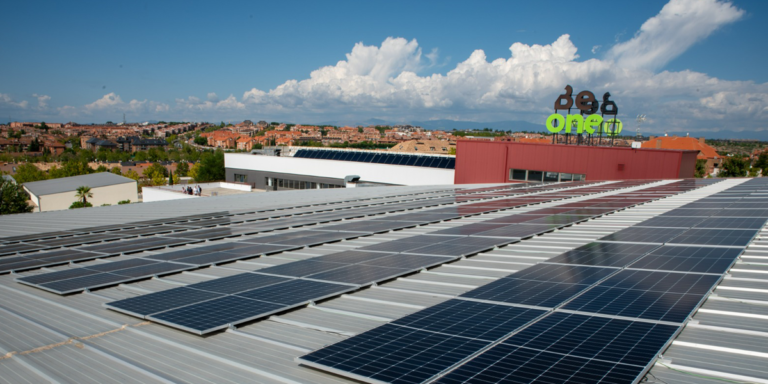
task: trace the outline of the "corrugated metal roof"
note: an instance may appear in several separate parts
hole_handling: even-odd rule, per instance
[[[72,191],[73,193],[79,186],[88,186],[92,188],[129,183],[135,183],[135,181],[126,177],[114,174],[110,172],[100,172],[91,174],[32,182],[23,184],[26,189],[35,195],[40,196],[66,192]]]
[[[513,270],[519,270],[737,183],[730,181],[611,214],[445,265],[284,313],[204,338],[104,309],[103,304],[117,299],[168,289],[258,268],[364,246],[389,240],[492,219],[510,212],[487,214],[221,265],[69,296],[59,296],[13,282],[16,275],[0,275],[0,355],[0,382],[79,382],[348,383],[347,379],[298,365],[294,358],[491,282]],[[750,271],[749,278],[731,274],[708,300],[664,355],[665,359],[651,371],[648,382],[671,383],[717,383],[741,375],[758,381],[768,379],[765,341],[768,336],[768,289],[768,263],[750,262],[748,257],[762,254],[758,251],[768,235],[763,231],[733,269]],[[136,212],[120,207],[123,222],[138,218],[147,219],[213,211],[242,206],[249,201],[241,195],[207,199],[211,204],[203,208],[191,203],[135,204]],[[305,191],[260,194],[250,198],[260,206],[289,206],[297,201],[317,201],[354,196],[381,196],[394,188],[367,188],[336,193]],[[116,222],[103,212],[55,212],[20,216],[23,227],[50,224],[78,220],[79,227]],[[76,268],[81,264],[44,269],[48,271]],[[10,228],[11,221],[0,217],[0,234],[4,225]],[[424,191],[429,189],[402,187],[398,191]],[[109,261],[145,255],[124,255]],[[7,233],[33,233],[26,229]],[[559,205],[551,202],[535,208]],[[99,259],[83,265],[105,262]],[[739,296],[749,293],[749,300]]]

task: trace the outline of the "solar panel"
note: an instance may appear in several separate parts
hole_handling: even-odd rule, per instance
[[[685,321],[702,299],[721,278],[716,275],[689,274],[633,270],[624,270],[585,292],[568,303],[562,308],[576,311],[681,323]]]
[[[588,285],[593,284],[616,272],[615,269],[595,267],[565,265],[553,264],[538,264],[507,276],[504,278],[509,278],[553,282],[575,284],[584,284]]]
[[[585,215],[563,214],[557,214],[532,220],[527,222],[533,224],[552,224],[563,225],[581,222],[591,219],[595,215]]]
[[[375,266],[355,264],[356,265],[347,265],[343,267],[307,276],[307,278],[326,281],[359,285],[363,285],[386,280],[402,275],[410,271],[406,269],[379,267]]]
[[[225,328],[230,324],[249,321],[285,309],[282,305],[253,300],[235,296],[227,296],[193,304],[148,316],[148,319],[201,335]]]
[[[660,215],[659,217],[675,216],[679,216],[698,217],[708,217],[713,215],[724,210],[720,209],[688,209],[678,208],[665,213]]]
[[[747,217],[764,218],[768,219],[768,209],[722,209],[712,215],[714,217]]]
[[[406,239],[401,240],[384,242],[359,248],[360,251],[367,251],[386,252],[390,253],[395,252],[403,252],[414,249],[426,246],[424,243],[410,242]]]
[[[487,231],[473,234],[473,236],[486,237],[493,237],[508,238],[523,239],[551,231],[559,227],[557,224],[552,225],[552,224],[513,224],[494,229]]]
[[[595,266],[612,267],[624,267],[641,256],[634,254],[606,253],[587,251],[571,250],[546,261],[549,263],[573,264]]]
[[[731,229],[760,229],[764,227],[766,223],[766,219],[762,218],[709,218],[711,219],[706,219],[693,226],[695,228],[708,228]]]
[[[713,273],[720,274],[725,273],[737,257],[741,254],[742,250],[738,248],[733,248],[670,246],[663,246],[638,260],[630,265],[629,268],[673,271],[701,273]]]
[[[494,248],[495,245],[484,244],[476,245],[464,245],[439,243],[439,244],[428,245],[408,250],[407,253],[412,254],[432,255],[439,256],[447,256],[460,257],[474,254]],[[514,239],[509,239],[508,242],[514,241]]]
[[[506,224],[498,223],[475,223],[471,224],[449,228],[429,233],[432,235],[454,235],[465,236],[479,233],[506,226]]]
[[[85,276],[98,274],[98,271],[82,268],[74,268],[65,270],[17,278],[16,281],[33,285],[42,284],[56,281]]]
[[[342,341],[301,357],[300,362],[326,369],[364,381],[376,380],[377,382],[398,383],[422,383],[455,364],[488,346],[490,342],[431,332],[387,324],[367,332]]]
[[[493,219],[486,221],[488,223],[500,223],[513,224],[525,222],[539,218],[548,216],[546,215],[518,214],[517,214]]]
[[[630,227],[603,237],[598,240],[603,241],[633,242],[644,243],[655,243],[660,244],[668,242],[687,230],[679,228],[664,228],[642,227]]]
[[[427,256],[404,254],[396,254],[394,255],[377,258],[360,264],[367,265],[405,269],[408,270],[415,270],[425,268],[444,263],[455,259],[452,257]]]
[[[298,261],[270,267],[258,270],[259,273],[271,274],[294,277],[301,277],[343,267],[349,264],[324,262],[309,260],[301,260],[303,261]]]
[[[63,295],[69,293],[80,292],[88,288],[98,288],[103,286],[116,284],[120,282],[131,280],[131,278],[110,273],[97,273],[97,274],[61,280],[36,285],[40,288]]]
[[[184,247],[177,251],[165,252],[159,254],[146,256],[145,259],[160,260],[164,261],[180,259],[203,254],[211,253],[212,252],[204,247],[198,247],[194,248],[190,247]]]
[[[4,245],[0,246],[0,255],[8,255],[17,253],[32,252],[40,250],[46,248],[41,245],[35,245],[29,244],[19,243],[17,244]]]
[[[677,330],[675,326],[578,315],[555,312],[524,329],[498,345],[484,352],[436,381],[440,383],[523,382],[538,382],[623,383],[636,382],[649,364],[662,350]]]
[[[344,251],[318,257],[312,258],[311,261],[328,262],[350,264],[360,263],[395,254],[394,253],[372,252],[368,252],[356,250]]]
[[[185,287],[181,287],[111,302],[105,305],[107,308],[132,315],[137,317],[144,318],[149,315],[209,300],[224,296],[220,293],[192,289]]]
[[[727,229],[701,229],[697,228],[688,230],[668,242],[672,244],[711,245],[714,246],[744,246],[748,245],[757,233],[757,230]]]
[[[244,258],[244,256],[227,252],[214,252],[210,253],[184,258],[173,260],[176,262],[191,265],[199,266],[210,265],[227,262],[239,260]]]
[[[505,245],[517,241],[516,239],[507,239],[492,237],[483,237],[471,236],[469,237],[464,237],[457,239],[442,242],[441,244],[450,245],[460,245],[477,247],[481,248],[488,249],[498,246]]]
[[[310,301],[317,301],[328,297],[355,290],[354,286],[322,282],[296,279],[281,283],[237,293],[237,296],[273,303],[290,306],[306,303]]]
[[[191,269],[189,265],[167,262],[160,262],[131,268],[116,270],[111,273],[132,278],[150,277],[156,275],[178,272]]]
[[[397,320],[391,324],[405,326],[433,332],[489,341],[493,341],[502,337],[519,328],[547,312],[540,310],[492,304],[456,299],[451,299],[440,304],[430,307]]]
[[[687,217],[669,216],[663,217],[659,216],[646,220],[635,225],[637,227],[661,227],[684,228],[689,228],[707,219],[703,217]]]
[[[40,260],[40,261],[48,263],[68,261],[75,261],[92,259],[104,256],[97,253],[81,251],[76,249],[58,249],[60,250],[49,251],[45,251],[29,254],[25,254],[21,257],[28,259]]]
[[[235,275],[211,280],[186,286],[189,288],[225,294],[232,294],[280,283],[289,281],[291,278],[280,277],[255,273],[242,273]]]
[[[503,278],[463,294],[459,297],[506,303],[529,305],[553,308],[566,301],[589,287],[588,285],[551,282],[507,278]]]

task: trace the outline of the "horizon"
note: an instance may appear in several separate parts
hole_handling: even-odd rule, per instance
[[[121,120],[124,112],[128,121],[298,121],[347,126],[377,119],[392,125],[446,120],[459,124],[520,123],[524,130],[547,131],[543,123],[566,84],[573,86],[574,93],[590,89],[597,97],[609,91],[627,131],[636,132],[635,115],[648,114],[640,130],[644,136],[670,134],[723,138],[767,140],[768,76],[760,65],[768,54],[759,48],[759,36],[768,31],[765,22],[768,4],[759,1],[675,0],[616,5],[610,9],[582,9],[560,1],[573,20],[602,20],[581,31],[551,16],[552,5],[487,2],[470,9],[455,1],[437,9],[431,4],[393,3],[392,9],[381,10],[370,5],[296,3],[291,5],[234,3],[216,6],[207,3],[127,4],[10,4],[8,29],[25,31],[3,38],[5,54],[22,59],[0,62],[0,115],[15,121],[32,121],[92,123]],[[44,26],[66,18],[74,26],[62,29],[24,28],[30,19]],[[371,27],[370,12],[399,22]],[[269,23],[269,15],[292,15],[289,24]],[[473,23],[483,23],[483,30],[462,27]],[[224,20],[222,28],[209,20]]]

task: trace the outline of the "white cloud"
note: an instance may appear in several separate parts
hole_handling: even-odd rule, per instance
[[[0,93],[0,109],[24,109],[28,107],[28,101],[25,100],[21,101],[15,101],[10,95],[6,94]]]
[[[616,61],[621,67],[637,69],[657,69],[662,67],[692,46],[706,38],[712,33],[723,26],[734,22],[741,18],[745,12],[729,3],[716,0],[672,0],[662,8],[659,14],[646,21],[632,39],[626,42],[615,45],[607,54],[607,58]]]
[[[51,97],[47,95],[42,95],[34,94],[31,96],[35,97],[38,101],[38,109],[43,110],[48,108],[48,102],[51,98]]]
[[[592,47],[591,52],[594,54],[596,54],[599,50],[601,47],[601,45],[596,45]]]

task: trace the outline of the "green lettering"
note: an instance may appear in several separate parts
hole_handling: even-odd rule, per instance
[[[562,115],[556,113],[551,115],[547,119],[546,124],[546,128],[552,133],[557,133],[561,131],[565,125],[565,120]],[[552,122],[557,121],[557,127],[554,126]]]
[[[603,132],[604,132],[609,136],[614,136],[618,135],[622,131],[623,125],[619,119],[613,118],[614,119],[605,120],[602,125]]]
[[[595,134],[595,129],[600,127],[603,122],[602,116],[596,114],[592,114],[587,117],[584,124],[584,128],[588,134]]]
[[[577,134],[581,134],[583,130],[583,126],[584,120],[581,115],[576,114],[574,115],[569,115],[567,116],[565,125],[566,133],[571,133],[571,128],[574,127],[577,129]]]

